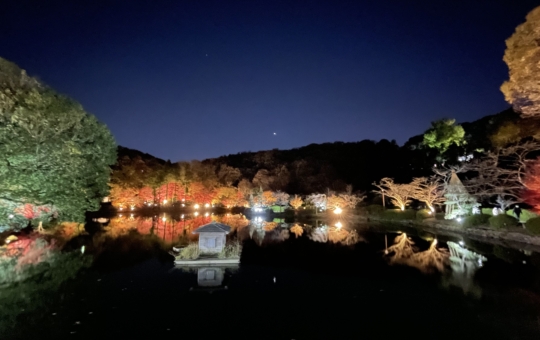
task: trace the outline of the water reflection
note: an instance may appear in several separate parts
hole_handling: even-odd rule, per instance
[[[409,238],[405,232],[395,238],[394,244],[385,250],[385,255],[389,260],[390,263],[399,263],[415,267],[425,272],[437,271],[442,272],[449,263],[449,253],[447,249],[443,248],[437,248],[437,240],[433,239],[428,249],[420,252],[410,236]]]
[[[110,219],[96,218],[93,222],[101,222],[109,235],[114,237],[124,235],[131,231],[136,231],[144,235],[155,235],[168,244],[175,244],[181,240],[188,241],[195,241],[197,236],[192,233],[199,227],[213,221],[231,226],[231,237],[242,241],[248,238],[253,240],[261,246],[264,242],[282,242],[289,239],[291,235],[295,238],[307,237],[313,241],[324,243],[328,242],[346,245],[353,245],[361,241],[365,241],[354,228],[350,228],[350,223],[339,221],[333,221],[328,225],[316,221],[314,225],[299,223],[286,223],[284,219],[255,216],[250,220],[245,215],[228,213],[222,215],[206,214],[202,215],[197,213],[172,215],[166,214],[160,214],[148,216],[142,216],[129,212],[120,214]]]
[[[484,256],[467,249],[463,248],[460,244],[449,241],[447,243],[450,253],[450,260],[451,272],[442,283],[448,286],[455,286],[459,287],[467,294],[471,294],[477,297],[481,297],[481,288],[475,283],[474,276],[478,269],[480,269],[487,260],[488,259]]]
[[[218,287],[222,285],[224,277],[224,269],[219,267],[209,267],[207,268],[198,268],[197,276],[197,280],[198,286],[203,287]]]

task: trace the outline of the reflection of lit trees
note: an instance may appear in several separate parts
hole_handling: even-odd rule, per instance
[[[345,240],[349,233],[348,231],[342,228],[329,228],[328,231],[328,240],[334,243],[336,243],[341,242]]]
[[[294,233],[296,237],[298,237],[302,235],[304,230],[303,229],[299,224],[295,224],[290,228],[290,232]]]
[[[237,214],[231,215],[232,214],[229,214],[221,216],[214,215],[213,218],[216,221],[227,225],[230,226],[232,231],[242,229],[248,226],[250,222],[245,216],[241,214]]]
[[[445,266],[449,264],[449,252],[445,248],[440,249],[436,247],[437,243],[436,239],[433,240],[429,248],[425,251],[421,252],[417,252],[417,248],[414,246],[414,242],[404,233],[396,237],[394,245],[390,246],[387,250],[391,263],[400,263],[415,267],[423,271],[428,272],[433,270],[444,271]]]
[[[406,233],[401,233],[403,234],[397,236],[394,241],[394,245],[390,246],[387,250],[387,252],[390,256],[390,262],[398,262],[402,260],[410,258],[414,253],[416,249],[414,246],[414,242],[409,238],[408,238]]]
[[[443,248],[439,249],[436,247],[437,241],[435,238],[431,244],[429,249],[425,251],[413,254],[408,260],[407,263],[418,268],[423,271],[429,271],[435,269],[442,272],[444,268],[449,262],[449,254],[448,250]]]
[[[315,228],[309,237],[312,241],[318,242],[325,243],[328,241],[328,235],[327,228],[323,228]]]
[[[325,226],[320,228],[315,228],[309,237],[313,241],[318,242],[325,243],[329,241],[335,243],[341,243],[345,245],[352,245],[358,243],[361,239],[357,232],[355,230],[349,231],[343,228],[330,228]]]
[[[445,278],[443,282],[446,285],[461,287],[465,293],[470,293],[478,297],[481,295],[481,288],[476,285],[474,281],[474,274],[483,264],[488,259],[483,256],[472,251],[468,250],[453,242],[447,242],[450,252],[450,259],[451,272],[450,276]]]
[[[274,222],[269,222],[263,221],[262,228],[266,231],[271,231],[277,227],[278,223]]]

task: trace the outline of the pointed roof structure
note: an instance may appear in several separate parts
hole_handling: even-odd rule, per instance
[[[220,223],[216,222],[212,222],[210,223],[202,226],[198,228],[191,233],[196,234],[207,232],[212,233],[219,232],[227,234],[230,232],[231,228],[230,226]]]
[[[445,193],[448,194],[468,194],[468,192],[463,184],[457,175],[453,170],[449,181],[447,185],[446,184]]]

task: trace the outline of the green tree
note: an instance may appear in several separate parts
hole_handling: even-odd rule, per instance
[[[57,209],[60,220],[83,221],[85,211],[97,209],[101,198],[108,194],[108,183],[111,165],[116,162],[116,144],[109,130],[94,117],[85,112],[80,104],[58,93],[31,77],[13,63],[0,58],[0,205],[8,209],[28,203],[36,205],[52,205]],[[0,226],[16,227],[8,216],[3,214],[0,218]]]
[[[540,48],[539,44],[540,38],[540,7],[537,7],[528,14],[526,18],[526,22],[518,26],[512,36],[506,40],[506,48],[503,60],[505,61],[509,69],[509,79],[502,84],[501,89],[507,101],[513,105],[514,109],[522,114],[522,117],[540,117],[540,83],[537,81],[540,76]]]
[[[432,126],[424,133],[423,144],[428,147],[437,149],[442,154],[448,150],[450,146],[454,144],[458,146],[465,144],[466,142],[464,138],[465,133],[463,128],[459,125],[455,125],[455,119],[441,119],[431,123]]]

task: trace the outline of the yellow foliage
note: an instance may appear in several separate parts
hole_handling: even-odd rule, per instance
[[[277,223],[275,222],[263,222],[263,229],[266,231],[270,231],[276,228],[277,227]]]
[[[302,206],[303,202],[303,201],[299,196],[295,195],[294,198],[291,199],[289,203],[295,210]]]
[[[290,228],[290,232],[294,233],[297,238],[303,234],[303,229],[300,225],[296,224],[294,226]]]

